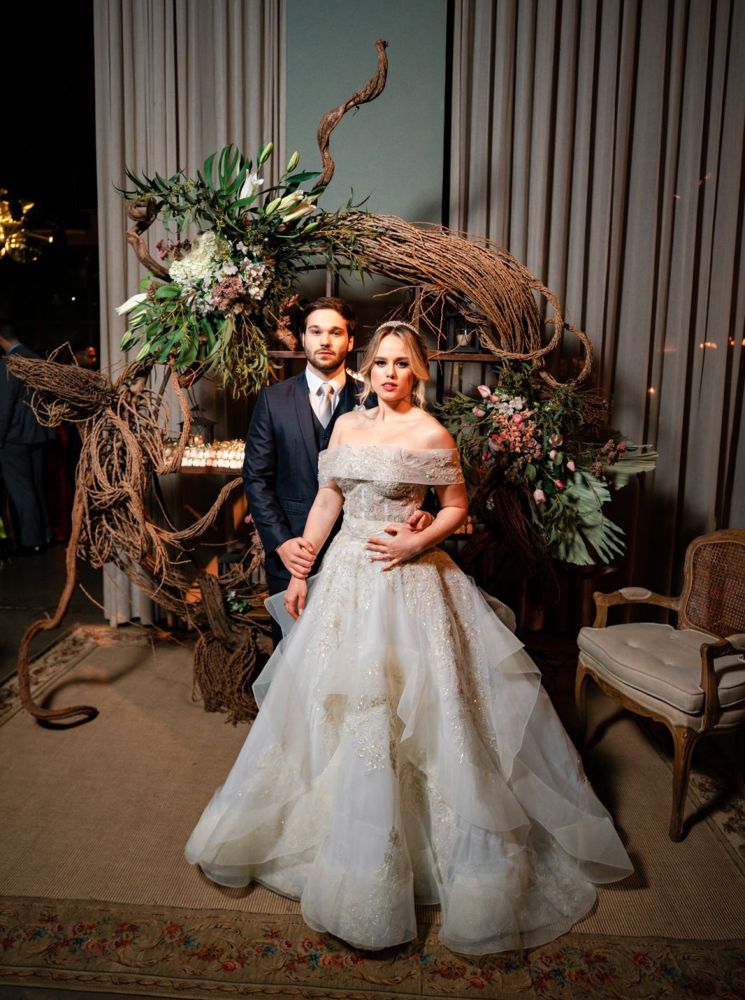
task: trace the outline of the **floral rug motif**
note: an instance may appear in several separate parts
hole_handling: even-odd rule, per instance
[[[745,995],[745,945],[741,942],[705,942],[567,934],[559,940],[529,951],[479,957],[457,956],[438,944],[435,927],[424,928],[419,942],[382,952],[358,952],[332,936],[310,932],[299,916],[236,915],[235,911],[181,910],[86,901],[19,898],[6,900],[0,909],[0,985],[98,987],[128,994],[203,997],[218,995],[357,998],[476,997],[524,1000],[552,1000],[601,997],[683,1000],[704,997],[734,1000]]]
[[[33,660],[30,666],[31,691],[37,697],[51,686],[60,677],[87,657],[94,649],[104,645],[122,644],[146,644],[160,634],[155,630],[146,631],[137,627],[116,628],[103,624],[99,625],[74,626],[70,631],[62,633],[56,642]],[[18,687],[17,674],[13,675],[0,686],[0,725],[4,724],[22,708]]]

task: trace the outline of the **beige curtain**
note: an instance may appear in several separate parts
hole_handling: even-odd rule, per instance
[[[127,360],[117,348],[126,325],[114,309],[137,291],[142,269],[125,242],[126,217],[116,187],[129,187],[123,168],[169,176],[181,168],[192,174],[210,153],[232,141],[252,157],[264,140],[274,139],[276,151],[273,163],[284,164],[284,0],[95,0],[94,21],[100,281],[101,356],[103,368],[115,377]],[[109,567],[105,575],[104,598],[107,617],[115,624],[136,617],[150,621],[150,605],[125,577]],[[161,233],[152,228],[151,253]]]
[[[629,573],[635,581],[668,590],[680,586],[683,548],[695,535],[719,527],[745,525],[745,444],[742,421],[745,374],[745,258],[743,254],[743,124],[745,120],[745,62],[740,51],[745,34],[745,2],[728,0],[455,0],[450,225],[496,240],[522,260],[560,296],[569,318],[586,330],[595,345],[595,379],[613,402],[613,424],[634,441],[655,443],[661,455],[656,473],[637,488],[637,511],[629,533]],[[575,345],[566,343],[570,364]]]

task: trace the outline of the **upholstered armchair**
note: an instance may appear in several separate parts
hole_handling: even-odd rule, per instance
[[[682,839],[684,808],[693,749],[702,737],[735,729],[745,723],[745,530],[735,529],[715,532],[695,538],[686,551],[683,592],[680,597],[666,597],[638,587],[627,587],[610,594],[595,593],[596,616],[593,626],[583,628],[578,635],[579,655],[575,688],[580,740],[584,737],[586,722],[586,683],[591,677],[606,694],[628,710],[666,724],[672,735],[674,746],[673,798],[669,833],[673,842]],[[650,604],[677,612],[677,627],[649,622],[606,626],[608,609],[615,605]]]

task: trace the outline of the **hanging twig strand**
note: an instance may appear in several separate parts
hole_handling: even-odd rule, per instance
[[[114,385],[100,374],[60,363],[12,356],[7,361],[13,373],[35,390],[32,405],[39,421],[53,427],[64,419],[77,419],[83,443],[77,470],[71,536],[67,551],[67,580],[54,617],[35,622],[22,637],[18,659],[19,689],[24,707],[37,718],[95,717],[96,710],[88,705],[48,710],[36,704],[30,693],[29,658],[31,641],[39,632],[57,628],[63,619],[76,583],[76,558],[83,558],[96,569],[112,563],[161,607],[199,628],[207,622],[195,570],[183,544],[201,536],[214,523],[225,501],[243,484],[239,477],[229,481],[222,489],[209,511],[193,524],[179,531],[164,527],[150,517],[148,499],[152,477],[178,470],[190,432],[190,407],[179,376],[172,380],[183,421],[181,436],[172,456],[166,460],[161,422],[166,423],[162,395],[146,388],[151,366],[137,362],[126,369]],[[250,578],[261,555],[253,550],[249,566],[238,563],[214,582],[218,588],[251,587]],[[256,629],[247,622],[234,625],[244,653],[252,641]],[[223,652],[229,660],[235,651],[227,648]]]
[[[317,131],[317,140],[322,159],[322,172],[313,189],[328,186],[334,174],[335,164],[329,150],[330,134],[349,110],[374,100],[381,94],[385,86],[388,68],[386,49],[388,45],[387,41],[379,39],[374,43],[378,53],[376,70],[366,85],[345,102],[325,113],[321,119]]]
[[[168,269],[152,257],[146,244],[142,237],[156,219],[161,206],[153,200],[128,201],[124,202],[128,217],[135,222],[134,226],[126,231],[126,238],[142,265],[155,276],[164,281],[170,282],[171,278]]]
[[[497,357],[509,360],[533,362],[548,385],[557,386],[558,382],[544,366],[545,357],[559,349],[565,328],[578,338],[584,350],[583,366],[571,383],[580,384],[589,376],[592,364],[592,345],[586,334],[576,326],[565,324],[558,298],[511,254],[490,241],[476,241],[452,230],[436,225],[414,225],[396,217],[357,213],[344,216],[339,225],[356,232],[359,258],[371,270],[419,291],[410,310],[418,314],[413,318],[440,336],[445,303],[476,329],[482,346]],[[536,296],[543,297],[552,314],[543,320]],[[548,340],[543,330],[550,327]],[[329,236],[333,239],[333,229],[329,226]]]

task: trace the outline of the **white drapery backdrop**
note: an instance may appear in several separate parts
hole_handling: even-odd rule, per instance
[[[115,377],[129,359],[117,347],[126,325],[114,309],[137,291],[143,269],[125,242],[126,218],[121,197],[114,189],[131,187],[124,173],[125,165],[137,173],[171,175],[181,168],[191,175],[211,153],[232,141],[251,156],[271,137],[276,145],[272,163],[284,165],[284,50],[284,0],[96,0],[94,14],[100,292],[101,356],[103,370]],[[107,566],[104,578],[105,614],[115,624],[134,618],[150,621],[150,603],[119,571]],[[152,228],[151,251],[162,232]]]
[[[456,0],[454,25],[450,226],[496,240],[521,260],[561,298],[568,318],[586,331],[594,344],[596,380],[613,403],[612,423],[633,441],[655,443],[661,455],[656,473],[642,485],[628,560],[633,582],[671,591],[679,585],[684,547],[696,535],[713,528],[745,525],[745,444],[742,421],[745,374],[745,258],[743,254],[743,124],[745,120],[745,66],[740,51],[745,32],[745,3],[733,0]]]

